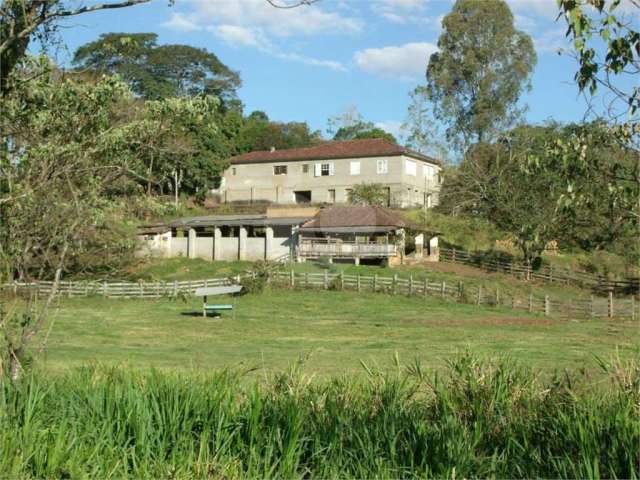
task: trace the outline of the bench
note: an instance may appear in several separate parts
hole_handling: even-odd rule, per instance
[[[233,304],[207,304],[207,296],[212,296],[229,294],[233,295],[238,293],[242,290],[242,286],[236,285],[231,286],[205,287],[196,289],[195,296],[203,296],[203,317],[207,317],[207,313],[217,313],[223,311],[233,310]]]

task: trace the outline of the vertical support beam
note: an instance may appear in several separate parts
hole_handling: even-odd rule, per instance
[[[189,229],[188,233],[187,254],[188,258],[195,258],[195,253],[196,241],[197,235],[195,229]]]
[[[243,227],[239,227],[238,250],[238,260],[246,260],[247,233],[247,229]]]
[[[424,246],[424,233],[421,233],[415,236],[415,257],[418,258],[423,258]]]
[[[549,316],[550,314],[550,303],[549,296],[547,295],[545,295],[544,300],[544,312],[545,316]]]
[[[293,269],[293,267],[290,271],[290,285],[292,288],[295,287],[295,273]]]
[[[476,303],[478,305],[482,304],[481,303],[482,293],[482,287],[480,286],[478,286],[477,296]]]
[[[324,272],[323,286],[326,291],[328,288],[328,270],[325,269]]]
[[[272,227],[266,227],[265,232],[265,246],[264,259],[269,260],[273,258],[273,253],[272,255],[273,247],[273,239],[274,233]]]
[[[429,283],[427,278],[424,279],[423,291],[424,297],[427,297],[428,295],[428,283]]]
[[[360,259],[359,257],[355,257],[354,260],[355,265],[360,265]]]
[[[220,228],[216,227],[213,233],[213,253],[212,253],[214,261],[221,260],[222,256],[222,232]]]
[[[614,308],[613,291],[609,291],[608,296],[608,316],[609,318],[613,318],[614,314]]]
[[[412,296],[413,294],[413,289],[414,291],[413,284],[413,277],[414,276],[410,275],[409,280],[409,296]]]
[[[531,293],[529,295],[528,306],[528,310],[531,314],[533,311],[533,294]]]
[[[441,287],[441,295],[442,299],[444,299],[446,295],[446,283],[443,279]]]

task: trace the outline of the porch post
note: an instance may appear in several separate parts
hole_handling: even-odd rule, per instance
[[[221,260],[222,233],[220,228],[216,227],[214,228],[213,243],[213,260]]]
[[[187,254],[188,258],[195,258],[195,253],[196,241],[197,235],[195,229],[189,229],[188,233]]]
[[[247,231],[245,227],[239,227],[238,250],[238,260],[246,260],[246,255],[247,235]]]
[[[421,233],[415,237],[415,257],[418,258],[423,258],[424,244],[424,233]]]
[[[265,232],[265,249],[264,256],[265,260],[269,260],[272,258],[273,238],[274,233],[272,227],[266,227]]]

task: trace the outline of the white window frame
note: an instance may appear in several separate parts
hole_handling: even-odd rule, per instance
[[[411,160],[405,159],[405,174],[408,175],[413,176],[417,176],[417,166],[416,162]]]
[[[350,164],[350,175],[360,175],[361,169],[360,162],[358,161],[351,161]]]
[[[376,168],[377,174],[387,174],[388,172],[388,160],[386,159],[378,159],[376,163]]]
[[[434,170],[430,165],[424,164],[423,167],[423,176],[428,178],[432,178]]]
[[[316,163],[314,166],[314,176],[318,177],[323,176],[331,176],[335,175],[335,164],[332,162],[327,162],[323,163]]]
[[[283,175],[287,175],[288,173],[288,169],[287,165],[274,165],[273,168],[273,175],[277,175],[278,176]],[[284,168],[284,173],[276,173],[276,169],[279,168]]]

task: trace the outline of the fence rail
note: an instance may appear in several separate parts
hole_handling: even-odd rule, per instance
[[[270,281],[277,285],[290,288],[318,288],[328,290],[353,290],[359,292],[373,292],[441,299],[476,305],[495,306],[566,318],[608,318],[621,317],[640,318],[640,303],[632,296],[628,298],[615,298],[611,291],[607,298],[579,298],[563,300],[532,294],[525,296],[512,295],[482,286],[466,287],[463,282],[449,283],[445,281],[437,282],[426,279],[403,278],[398,276],[377,276],[352,275],[331,272],[311,273],[280,270],[270,273]],[[195,290],[201,287],[230,285],[242,281],[241,275],[230,278],[214,278],[202,280],[164,282],[60,282],[56,294],[65,297],[84,297],[94,295],[109,298],[156,298],[195,294]],[[54,282],[38,281],[34,282],[16,282],[0,285],[0,290],[16,293],[25,292],[45,295],[51,292]]]
[[[559,268],[549,265],[545,265],[535,271],[529,266],[512,262],[485,259],[478,255],[468,251],[442,248],[440,252],[440,261],[467,265],[477,267],[489,271],[509,274],[526,280],[535,279],[550,283],[558,283],[578,286],[584,288],[589,288],[601,293],[613,292],[617,294],[640,294],[640,278],[634,278],[622,280],[610,280],[605,277],[585,272]]]

